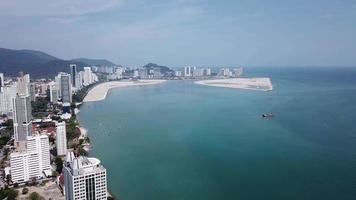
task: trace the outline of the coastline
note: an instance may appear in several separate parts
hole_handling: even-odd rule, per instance
[[[208,80],[198,81],[194,82],[195,84],[214,87],[221,87],[238,89],[242,89],[260,91],[271,91],[273,90],[273,86],[270,78],[232,78],[230,79],[220,79]]]
[[[83,100],[83,101],[80,105],[87,102],[93,102],[100,101],[105,99],[110,89],[123,87],[136,86],[141,86],[159,84],[164,82],[167,80],[140,80],[138,81],[117,81],[105,82],[98,85],[90,89],[90,90],[86,95]],[[87,135],[88,130],[82,126],[80,124],[78,120],[78,127],[80,130],[81,135],[79,137],[83,139],[88,137],[88,133]],[[83,144],[83,149],[89,153],[92,146],[90,140],[87,144]],[[107,192],[108,197],[113,198],[114,200],[115,197],[108,189]],[[75,114],[79,114],[80,110],[81,109],[77,108],[76,107]]]
[[[91,102],[100,101],[105,99],[110,89],[122,87],[137,86],[151,85],[158,84],[165,82],[167,80],[139,80],[137,81],[115,81],[105,82],[98,85],[97,85],[88,92],[83,101],[83,103],[87,102]]]

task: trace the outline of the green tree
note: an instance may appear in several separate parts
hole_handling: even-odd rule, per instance
[[[5,190],[5,195],[7,196],[7,200],[15,200],[18,195],[18,191],[13,188],[10,188]]]
[[[32,192],[29,197],[30,200],[42,200],[45,199],[36,192]]]

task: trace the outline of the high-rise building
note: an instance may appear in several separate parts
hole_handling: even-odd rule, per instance
[[[206,68],[204,71],[204,76],[211,76],[211,69],[210,68]]]
[[[180,77],[182,76],[182,71],[175,71],[175,76]]]
[[[77,86],[77,80],[78,76],[77,71],[77,65],[75,64],[70,64],[70,68],[71,80],[72,86],[76,88]]]
[[[57,155],[62,156],[66,155],[67,151],[67,146],[66,129],[66,125],[64,121],[63,122],[57,123],[56,126],[56,141]]]
[[[162,76],[161,71],[161,69],[156,67],[152,70],[154,71],[153,76],[155,78],[160,78]]]
[[[20,74],[19,72],[19,77],[17,79],[17,91],[18,95],[23,95],[25,96],[30,95],[29,89],[30,79],[30,78],[29,74],[24,74],[21,72]]]
[[[49,141],[49,139],[47,135],[34,135],[36,136],[32,136],[28,137],[27,141],[26,150],[29,152],[38,152],[40,158],[39,161],[40,171],[43,171],[51,168],[50,163]]]
[[[36,84],[34,83],[29,83],[29,93],[31,101],[35,101],[36,99]]]
[[[10,154],[11,177],[13,183],[22,183],[28,181],[32,178],[39,178],[41,174],[39,170],[39,156],[37,152],[28,152],[24,151],[26,152],[15,152]]]
[[[140,68],[138,72],[139,72],[139,76],[141,79],[145,79],[148,78],[148,72],[146,68]]]
[[[84,67],[83,80],[83,85],[86,86],[91,85],[89,84],[93,83],[92,77],[93,79],[91,68],[89,67]]]
[[[139,76],[139,71],[138,70],[134,70],[133,77],[134,78],[140,77]]]
[[[122,79],[123,71],[124,71],[122,67],[117,67],[115,73],[116,73],[117,79]],[[146,69],[146,73],[147,75],[147,71]]]
[[[4,82],[4,74],[2,73],[0,73],[0,92],[3,92]]]
[[[191,67],[190,66],[186,66],[185,68],[184,66],[184,75],[185,77],[189,77],[192,76],[191,69]]]
[[[221,68],[218,75],[221,76],[227,77],[230,76],[230,69],[228,68]]]
[[[23,183],[29,181],[33,178],[41,178],[44,176],[44,172],[51,171],[50,162],[49,147],[49,143],[48,136],[44,135],[39,135],[35,136],[28,137],[28,138],[25,150],[11,153],[10,156],[11,178],[14,183]]]
[[[62,73],[60,75],[60,88],[61,98],[63,103],[71,103],[72,101],[72,95],[71,80],[71,76],[70,74]]]
[[[29,95],[27,96],[16,96],[16,98],[12,100],[14,101],[13,106],[14,104],[13,113],[14,137],[15,141],[15,146],[17,146],[18,148],[19,143],[17,142],[26,141],[27,137],[32,135],[32,115],[31,100]]]
[[[193,72],[193,77],[200,77],[204,76],[204,69],[202,68],[196,68]]]
[[[53,81],[48,84],[49,85],[50,95],[50,102],[54,103],[54,104],[58,103],[58,97],[59,99],[58,90],[58,84],[57,86],[56,82],[53,82]]]
[[[100,164],[100,160],[93,158],[89,158],[80,156],[75,158],[73,152],[68,152],[65,165],[63,169],[64,173],[65,190],[66,200],[107,200],[107,190],[106,169]]]
[[[12,112],[14,107],[14,103],[13,99],[16,98],[17,94],[17,86],[15,85],[7,85],[2,88],[2,90],[4,91],[0,92],[0,114],[8,114]]]
[[[234,77],[238,77],[242,76],[243,72],[243,68],[241,67],[237,68],[235,68],[232,70],[232,74]]]
[[[184,75],[185,77],[189,77],[193,76],[193,74],[196,69],[196,67],[187,66],[185,67],[184,68]]]

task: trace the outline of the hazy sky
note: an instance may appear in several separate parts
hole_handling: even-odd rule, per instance
[[[111,60],[119,64],[132,65],[141,65],[150,62],[176,67],[185,65],[208,66],[323,66],[356,65],[356,1],[342,0],[209,0],[76,0],[0,0],[0,46],[6,48],[42,50],[60,58],[68,59],[77,57],[104,58]]]

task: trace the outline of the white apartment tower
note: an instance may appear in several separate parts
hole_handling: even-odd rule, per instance
[[[189,77],[192,76],[191,69],[191,67],[190,66],[186,66],[185,68],[184,66],[184,75],[185,77]]]
[[[17,86],[15,85],[8,85],[2,87],[2,92],[0,92],[0,114],[7,114],[13,111],[14,106],[14,102],[13,99],[16,98],[17,94]]]
[[[28,137],[27,142],[27,151],[30,152],[38,152],[40,158],[39,160],[39,164],[41,172],[43,171],[51,168],[50,163],[49,141],[49,139],[47,135],[38,135],[34,136]]]
[[[66,129],[66,125],[64,121],[63,122],[57,123],[56,126],[56,139],[57,155],[62,156],[66,155],[67,151],[67,146]]]
[[[73,152],[68,152],[66,158],[64,169],[63,167],[64,174],[65,190],[66,200],[107,200],[107,190],[106,169],[100,164],[100,160],[95,158],[79,157],[74,157]]]
[[[93,83],[92,77],[93,78],[92,72],[90,67],[84,67],[83,80],[83,85],[86,86],[91,85],[89,84]]]
[[[25,96],[30,95],[29,88],[30,90],[29,86],[30,82],[30,78],[29,74],[25,74],[25,75],[22,73],[18,74],[20,75],[17,79],[17,91],[18,95],[23,95]]]
[[[26,148],[26,150],[12,153],[10,154],[11,178],[14,183],[23,183],[29,181],[33,178],[39,179],[43,177],[45,171],[50,171],[50,164],[49,143],[48,136],[44,135],[38,135],[36,136],[28,137]]]
[[[50,102],[54,103],[54,104],[58,103],[59,94],[58,89],[59,91],[58,86],[58,84],[57,83],[52,81],[52,82],[49,83],[48,86],[49,84],[50,96]]]
[[[0,73],[0,92],[3,92],[4,82],[4,74],[2,73]]]

